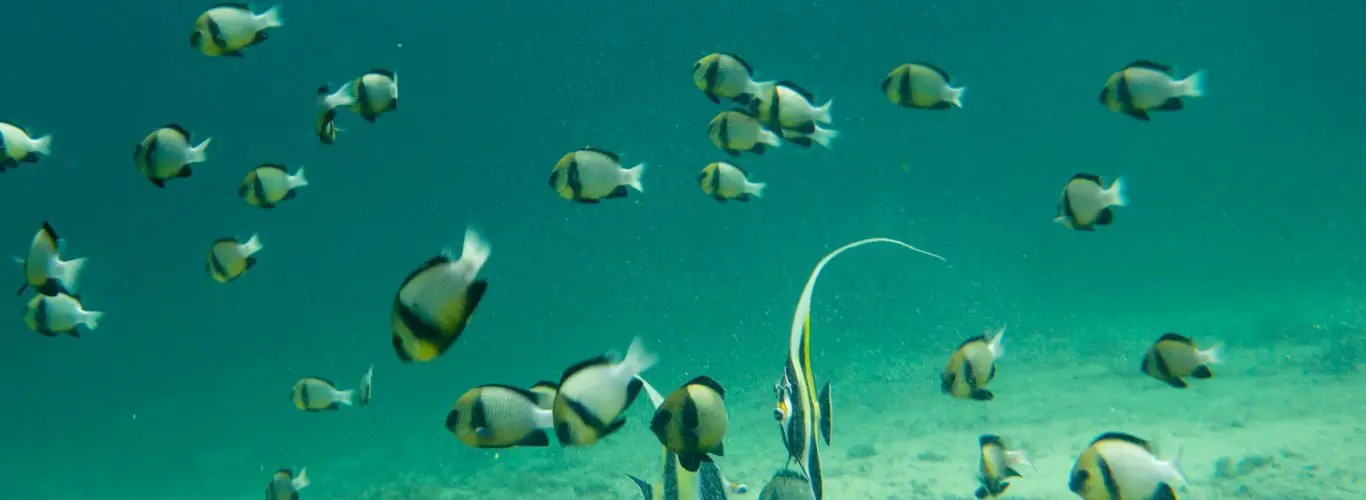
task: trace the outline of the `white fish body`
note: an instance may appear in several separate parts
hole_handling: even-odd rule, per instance
[[[491,254],[491,247],[476,230],[468,227],[464,236],[461,253],[457,259],[448,247],[441,253],[452,260],[440,265],[439,274],[427,274],[428,278],[414,281],[400,291],[399,300],[405,305],[415,310],[430,313],[440,310],[452,294],[460,293],[474,281]]]
[[[292,175],[277,169],[269,168],[258,169],[257,175],[264,187],[267,196],[273,198],[282,197],[289,192],[309,185],[305,175],[305,167],[299,167]]]
[[[749,180],[744,172],[735,166],[725,162],[717,162],[717,174],[719,178],[719,188],[717,194],[730,198],[746,195],[751,195],[755,197],[761,197],[766,184],[761,182],[753,182]]]
[[[1170,460],[1162,460],[1142,447],[1131,443],[1119,442],[1110,442],[1099,450],[1110,469],[1120,492],[1120,498],[1146,498],[1163,482],[1175,489],[1180,489],[1187,485],[1186,477],[1179,467],[1179,456]]]
[[[86,311],[77,299],[64,293],[53,296],[38,296],[33,303],[36,307],[31,307],[27,313],[31,318],[41,313],[46,318],[41,326],[55,332],[68,331],[80,326],[93,330],[98,328],[99,321],[105,313],[97,311]]]
[[[643,192],[642,178],[647,164],[642,163],[630,168],[623,168],[619,163],[600,153],[589,151],[577,151],[576,156],[576,163],[578,170],[578,178],[582,189],[580,193],[581,198],[598,199],[606,197],[620,186],[628,186],[639,192]]]
[[[31,154],[36,154],[47,156],[51,154],[51,135],[35,138],[30,137],[26,131],[16,125],[5,122],[0,122],[0,147],[0,160],[8,159],[17,161],[26,159]]]
[[[249,10],[228,6],[219,6],[211,9],[205,13],[217,24],[227,49],[236,49],[248,46],[255,40],[257,33],[265,29],[276,28],[283,26],[280,14],[280,7],[276,5],[259,14],[253,13]]]
[[[150,165],[143,165],[154,179],[165,179],[174,177],[184,166],[207,161],[206,149],[212,141],[212,137],[205,139],[197,145],[191,146],[184,137],[174,131],[163,129],[156,133],[157,140],[155,149],[151,152],[153,160]]]
[[[780,85],[775,87],[778,96],[779,118],[782,128],[796,128],[810,122],[828,124],[832,122],[831,111],[833,99],[818,107],[809,102],[802,94],[786,86]]]
[[[626,407],[627,387],[636,377],[657,363],[657,357],[644,349],[641,338],[635,338],[623,359],[613,364],[591,366],[575,373],[562,383],[558,394],[577,402],[591,411],[603,422],[610,423],[617,420]]]
[[[1124,70],[1126,84],[1134,108],[1144,110],[1159,107],[1168,100],[1175,97],[1202,97],[1204,93],[1204,71],[1199,71],[1190,75],[1186,79],[1177,80],[1165,73],[1154,69],[1143,67],[1129,67]]]

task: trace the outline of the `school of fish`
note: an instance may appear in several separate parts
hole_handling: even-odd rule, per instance
[[[447,411],[444,426],[460,443],[473,448],[590,447],[627,427],[626,411],[645,390],[656,412],[645,425],[661,444],[663,471],[657,482],[630,476],[646,500],[720,500],[747,493],[748,486],[726,479],[712,458],[724,456],[729,420],[722,383],[701,374],[663,397],[641,375],[660,360],[637,337],[622,354],[607,352],[564,368],[557,377],[524,387],[493,383],[467,389]],[[735,53],[711,53],[692,65],[692,83],[711,102],[728,106],[707,123],[706,136],[726,157],[705,165],[696,178],[702,193],[718,202],[746,202],[764,197],[765,186],[735,161],[785,145],[830,147],[838,132],[830,128],[832,102],[789,80],[755,81],[755,67]],[[943,262],[944,258],[895,239],[871,238],[840,246],[816,264],[798,301],[773,410],[788,460],[761,491],[760,499],[781,500],[840,498],[823,483],[820,451],[833,434],[833,400],[829,383],[819,387],[814,378],[811,350],[811,302],[816,279],[828,262],[849,249],[873,243],[893,244]],[[398,281],[389,316],[394,356],[410,364],[436,361],[459,340],[490,285],[479,273],[492,254],[490,242],[473,226],[465,232],[459,253],[442,249]],[[1068,489],[1084,500],[1176,499],[1187,482],[1175,458],[1162,460],[1149,441],[1117,430],[1099,435],[1080,453],[1067,479]],[[105,313],[85,307],[79,285],[86,258],[65,259],[65,241],[48,221],[42,221],[24,257],[15,257],[24,277],[17,294],[33,291],[21,316],[30,330],[42,336],[75,336],[98,327]],[[1098,102],[1109,111],[1149,122],[1152,112],[1183,110],[1188,100],[1204,96],[1203,71],[1178,78],[1169,65],[1137,59],[1104,78]],[[548,185],[562,199],[588,205],[644,192],[645,162],[627,168],[618,153],[587,146],[566,153],[552,166]],[[194,22],[188,43],[206,57],[239,58],[269,40],[269,33],[284,26],[278,5],[259,12],[241,3],[222,3],[205,10]],[[336,144],[338,110],[349,110],[369,123],[398,110],[398,74],[391,69],[370,69],[335,87],[317,87],[315,134],[323,145]],[[190,178],[196,164],[207,162],[211,137],[199,138],[183,125],[170,124],[152,131],[133,148],[136,171],[158,189]],[[1006,327],[968,338],[951,351],[940,379],[942,393],[958,400],[988,402],[996,397],[987,387],[998,375]],[[1063,183],[1055,221],[1071,231],[1091,231],[1114,223],[1114,208],[1128,206],[1123,180],[1082,172]],[[966,88],[955,85],[949,72],[925,61],[897,65],[882,81],[881,90],[893,104],[910,109],[945,111],[963,107]],[[1201,349],[1193,339],[1171,332],[1162,334],[1144,355],[1139,371],[1173,388],[1187,388],[1191,379],[1208,380],[1222,357],[1221,345]],[[246,172],[235,194],[252,207],[269,210],[290,202],[309,184],[303,167],[263,162]],[[325,412],[372,404],[373,366],[350,391],[319,375],[302,378],[289,390],[289,400],[299,412]],[[977,445],[980,450],[978,498],[999,498],[1030,463],[1024,451],[1010,448],[1003,436],[982,434]],[[216,283],[232,283],[252,271],[264,246],[259,235],[222,237],[209,244],[205,271]],[[54,154],[51,135],[36,136],[18,124],[0,121],[0,172],[33,164]],[[310,482],[306,469],[280,469],[267,480],[266,500],[297,500]]]

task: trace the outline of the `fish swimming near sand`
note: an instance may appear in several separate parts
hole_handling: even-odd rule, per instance
[[[741,483],[732,482],[725,478],[714,462],[702,462],[697,472],[690,472],[681,465],[676,454],[665,447],[663,451],[663,470],[659,482],[651,483],[629,474],[626,475],[640,488],[644,500],[726,500],[731,493],[742,494],[748,491],[748,487]],[[666,401],[649,382],[637,375],[636,377],[656,410]]]

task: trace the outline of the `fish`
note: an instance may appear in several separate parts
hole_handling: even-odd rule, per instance
[[[304,167],[299,167],[293,175],[288,173],[285,166],[272,163],[265,163],[250,171],[244,178],[237,191],[237,196],[252,206],[265,209],[275,208],[282,201],[295,199],[298,189],[310,185],[304,174]]]
[[[190,46],[197,49],[203,54],[208,56],[243,57],[243,49],[265,42],[268,38],[267,30],[283,26],[279,5],[274,6],[259,14],[253,13],[246,3],[219,3],[201,14],[197,19],[193,30],[189,38]]]
[[[475,229],[466,228],[461,253],[457,258],[449,249],[428,260],[404,278],[395,295],[391,309],[391,338],[397,357],[403,362],[429,362],[441,356],[459,339],[487,291],[488,282],[478,276],[491,254],[491,247]]]
[[[336,126],[335,121],[337,114],[336,108],[329,108],[320,111],[315,121],[315,133],[321,143],[325,145],[331,145],[335,143],[338,132],[344,131]],[[327,91],[327,87],[322,87],[321,92],[325,94]]]
[[[306,467],[301,469],[296,477],[292,470],[287,468],[280,469],[275,472],[265,492],[265,500],[299,500],[300,496],[298,491],[310,485]]]
[[[979,467],[980,474],[979,479],[981,486],[975,491],[974,496],[979,499],[994,499],[1003,494],[1009,485],[1008,480],[1013,477],[1023,477],[1014,467],[1021,465],[1030,465],[1026,454],[1022,451],[1008,449],[1001,437],[993,434],[984,434],[979,437],[980,460]]]
[[[1210,365],[1221,363],[1223,347],[1220,343],[1203,350],[1198,349],[1197,344],[1191,339],[1180,334],[1168,332],[1162,335],[1149,349],[1145,355],[1141,367],[1142,372],[1175,388],[1187,388],[1188,384],[1185,379],[1191,377],[1198,379],[1208,379],[1214,377]]]
[[[1180,80],[1174,78],[1173,69],[1166,65],[1147,60],[1136,60],[1110,76],[1099,96],[1100,104],[1113,112],[1121,113],[1142,121],[1151,121],[1150,111],[1178,111],[1184,109],[1184,98],[1194,98],[1203,97],[1205,93],[1204,84],[1205,72],[1198,71]]]
[[[828,101],[820,106],[813,106],[814,94],[789,81],[781,81],[775,85],[766,93],[751,101],[749,110],[751,115],[757,117],[761,123],[773,130],[784,130],[789,129],[808,134],[813,133],[817,123],[826,124],[831,123],[831,106],[834,101]]]
[[[882,82],[882,90],[891,102],[903,107],[932,110],[943,110],[963,107],[962,100],[967,88],[950,86],[951,76],[945,71],[928,63],[918,62],[900,65],[892,70]]]
[[[742,152],[747,151],[759,155],[763,155],[767,147],[780,147],[782,143],[778,135],[764,128],[757,118],[751,116],[744,110],[723,111],[714,117],[708,125],[708,134],[713,144],[731,156],[739,157]]]
[[[462,395],[447,415],[444,426],[463,443],[472,448],[509,448],[518,446],[543,447],[551,444],[547,430],[554,426],[552,412],[539,407],[537,394],[525,389],[505,385],[491,384],[470,389]]]
[[[708,376],[699,376],[676,390],[657,407],[650,425],[651,430],[665,448],[676,453],[680,465],[689,472],[697,472],[703,461],[712,461],[710,455],[724,456],[723,439],[728,428],[728,419],[724,402],[724,388],[717,382]]]
[[[614,153],[586,146],[566,154],[556,163],[549,178],[549,184],[563,199],[583,203],[594,204],[603,199],[622,198],[627,197],[629,187],[639,192],[643,192],[642,178],[646,167],[645,162],[628,169],[622,167],[620,157]]]
[[[1150,443],[1132,435],[1120,432],[1107,432],[1094,439],[1078,458],[1069,476],[1069,490],[1085,500],[1121,500],[1134,499],[1157,500],[1177,500],[1176,490],[1185,488],[1187,480],[1179,465],[1180,453],[1172,460],[1162,460],[1157,457]]]
[[[830,385],[828,381],[817,393],[810,356],[810,308],[816,280],[826,265],[834,258],[853,248],[874,243],[889,243],[941,261],[943,257],[895,239],[875,237],[848,243],[826,254],[814,267],[805,284],[794,311],[793,322],[788,338],[788,353],[782,377],[775,387],[776,406],[773,414],[779,425],[781,437],[788,454],[787,465],[795,462],[800,466],[811,491],[811,500],[822,500],[824,496],[823,480],[818,442],[822,436],[826,445],[830,444],[833,425],[833,409]]]
[[[558,383],[550,381],[539,381],[532,386],[529,390],[537,395],[538,406],[544,409],[553,409],[553,405],[555,397],[559,389]]]
[[[981,401],[988,401],[994,399],[994,393],[984,388],[994,379],[996,372],[995,361],[1005,355],[1005,349],[1002,342],[1006,330],[1004,326],[989,338],[985,335],[973,337],[962,343],[952,354],[941,376],[941,391],[959,399],[969,399]]]
[[[47,337],[54,337],[61,333],[77,338],[81,337],[78,328],[83,327],[89,330],[96,330],[104,312],[85,310],[80,300],[64,292],[51,296],[39,294],[34,296],[27,304],[24,315],[25,322],[31,331]]]
[[[12,123],[0,121],[0,174],[8,168],[18,168],[21,163],[37,163],[41,156],[50,156],[52,139],[50,135],[33,138],[28,131],[21,127]]]
[[[205,162],[207,158],[205,150],[212,141],[211,137],[194,146],[190,145],[190,133],[178,124],[169,124],[154,131],[143,139],[136,147],[133,157],[139,172],[157,187],[164,188],[166,181],[176,178],[189,178],[192,173],[191,164]]]
[[[713,162],[702,169],[697,178],[702,191],[716,200],[723,203],[729,200],[747,202],[754,198],[761,197],[766,184],[761,182],[753,182],[748,179],[748,173],[741,167],[725,162]]]
[[[380,115],[398,110],[399,97],[398,76],[394,71],[381,68],[371,70],[342,86],[335,92],[329,94],[329,88],[325,85],[318,89],[319,105],[322,109],[333,109],[343,107],[350,109],[369,123],[374,123]]]
[[[296,382],[291,391],[290,398],[297,410],[308,412],[335,411],[340,409],[342,405],[351,406],[354,398],[354,390],[339,390],[335,384],[329,380],[318,377],[305,377]]]
[[[692,73],[694,84],[711,102],[719,104],[722,97],[745,106],[755,97],[773,86],[773,82],[757,82],[753,81],[754,69],[743,59],[737,55],[729,53],[711,53],[695,62]]]
[[[357,401],[361,407],[366,407],[369,405],[372,398],[373,372],[373,367],[372,365],[362,377],[358,388]]]
[[[626,474],[641,491],[643,500],[726,500],[730,494],[742,494],[748,491],[748,485],[728,480],[714,462],[701,462],[697,471],[688,471],[682,467],[677,454],[664,447],[662,473],[658,482],[651,483],[633,475]],[[666,400],[645,379],[636,375],[656,412]]]
[[[626,421],[624,414],[640,393],[642,384],[636,376],[656,364],[659,358],[646,350],[640,338],[634,338],[624,357],[619,360],[610,355],[597,356],[578,363],[564,370],[553,405],[556,439],[564,446],[582,447],[591,445],[621,429]]]
[[[1093,174],[1079,173],[1073,176],[1064,187],[1059,199],[1055,221],[1072,230],[1089,232],[1094,230],[1096,226],[1112,225],[1114,217],[1112,208],[1126,206],[1128,202],[1125,196],[1123,178],[1115,178],[1109,188],[1103,188],[1100,177]]]
[[[784,139],[803,148],[809,148],[814,144],[818,144],[825,148],[829,148],[832,141],[838,136],[838,131],[824,128],[814,123],[813,128],[811,132],[805,133],[789,129],[785,129],[781,132]]]
[[[785,468],[778,470],[770,480],[759,493],[759,500],[806,500],[812,498],[814,494],[807,479],[801,472]]]
[[[211,245],[207,259],[206,268],[211,278],[220,283],[228,283],[240,278],[255,266],[257,261],[255,256],[263,247],[257,234],[253,234],[245,243],[241,243],[235,238],[227,237],[218,239]]]
[[[54,296],[60,293],[76,295],[78,286],[78,281],[87,259],[81,258],[64,261],[60,258],[59,245],[61,241],[52,225],[48,221],[44,221],[32,240],[26,258],[14,258],[23,268],[25,281],[19,288],[16,295],[22,295],[26,289],[32,288],[42,295]]]

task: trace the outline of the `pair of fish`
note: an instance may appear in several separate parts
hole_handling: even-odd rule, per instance
[[[1180,334],[1168,332],[1162,335],[1146,352],[1141,367],[1142,373],[1176,388],[1188,388],[1187,378],[1208,379],[1213,377],[1211,365],[1222,363],[1223,345],[1216,345],[1206,349],[1199,349],[1195,341]]]
[[[189,38],[190,45],[206,56],[219,57],[243,57],[243,49],[265,42],[268,38],[267,30],[283,26],[279,6],[274,6],[261,13],[253,13],[249,6],[244,3],[220,3],[200,14]]]
[[[820,500],[824,497],[823,480],[819,450],[818,435],[829,445],[833,427],[833,413],[831,392],[829,382],[818,393],[811,365],[810,339],[810,312],[813,292],[818,277],[824,268],[836,257],[853,248],[876,243],[888,243],[942,261],[943,257],[895,239],[876,237],[848,243],[828,253],[816,264],[808,278],[795,308],[792,326],[788,338],[788,353],[782,377],[775,387],[775,409],[773,414],[778,423],[783,443],[788,455],[788,464],[797,463],[811,493],[810,500]]]
[[[23,267],[24,281],[16,293],[21,296],[27,288],[39,292],[26,305],[24,312],[25,323],[33,332],[49,337],[65,334],[79,338],[79,328],[96,329],[103,312],[85,310],[78,295],[78,281],[87,258],[78,258],[67,261],[61,260],[60,249],[62,242],[53,226],[45,220],[31,242],[25,258],[13,258]]]
[[[298,189],[309,185],[304,173],[304,167],[299,167],[293,174],[289,173],[283,165],[271,163],[265,163],[251,170],[244,178],[237,191],[237,195],[252,206],[265,209],[275,208],[282,201],[295,199]]]
[[[1014,477],[1023,477],[1014,467],[1028,465],[1032,467],[1025,452],[1009,449],[1001,437],[993,434],[979,435],[979,449],[980,453],[979,468],[979,477],[980,487],[975,491],[974,496],[979,499],[996,499],[1005,492],[1009,485],[1008,480]]]
[[[626,198],[628,194],[628,187],[638,192],[643,192],[642,178],[647,164],[641,163],[629,168],[623,168],[619,154],[586,146],[561,156],[553,168],[548,181],[550,187],[563,199],[588,204],[595,204],[604,199]]]
[[[1093,174],[1077,173],[1067,182],[1060,196],[1054,221],[1069,229],[1087,232],[1094,231],[1096,226],[1105,226],[1113,223],[1114,217],[1112,208],[1126,206],[1128,202],[1125,196],[1123,178],[1115,178],[1108,188],[1102,186],[1100,177]]]
[[[1099,95],[1100,104],[1113,112],[1121,113],[1142,121],[1152,120],[1149,113],[1155,111],[1178,111],[1184,109],[1184,98],[1204,97],[1204,71],[1198,71],[1182,79],[1176,79],[1172,67],[1148,60],[1136,60],[1110,76]]]
[[[306,468],[301,468],[297,476],[288,468],[280,469],[275,472],[265,491],[265,500],[300,500],[299,491],[308,486],[310,482]]]
[[[1177,489],[1183,489],[1187,483],[1186,477],[1179,467],[1179,457],[1169,460],[1159,459],[1149,441],[1121,432],[1107,432],[1094,439],[1078,458],[1069,476],[1069,490],[1085,500],[1119,500],[1136,499],[1159,500],[1177,500]]]
[[[167,180],[192,177],[191,165],[207,161],[206,149],[212,140],[211,136],[193,147],[190,142],[190,132],[182,126],[173,123],[153,131],[136,146],[133,158],[139,172],[157,187],[164,188]]]
[[[655,364],[656,358],[644,349],[640,339],[635,339],[622,359],[607,355],[597,356],[576,364],[566,369],[558,383],[541,382],[529,389],[497,384],[476,387],[463,394],[447,415],[444,426],[463,443],[473,448],[505,448],[519,446],[543,447],[549,445],[552,429],[557,441],[563,446],[588,446],[621,429],[625,423],[624,411],[634,402],[643,386],[637,375]]]
[[[952,78],[948,72],[934,65],[923,62],[912,62],[895,67],[884,79],[881,87],[887,98],[893,103],[906,108],[934,110],[944,110],[963,107],[962,99],[967,88],[950,86]]]
[[[296,409],[307,412],[337,411],[343,406],[350,406],[357,404],[362,407],[368,406],[372,400],[373,366],[372,365],[361,378],[359,387],[354,390],[340,390],[333,381],[319,377],[305,377],[296,382],[290,393],[290,398]]]
[[[27,130],[12,123],[0,121],[0,173],[3,173],[6,169],[19,167],[21,163],[36,163],[41,156],[49,156],[51,152],[51,136],[42,136],[34,139]]]
[[[953,352],[941,375],[941,391],[959,399],[969,399],[981,401],[988,401],[994,399],[994,394],[985,388],[994,378],[996,374],[995,361],[1004,356],[1005,350],[1002,342],[1006,330],[1004,326],[989,338],[985,335],[977,336],[966,340]]]
[[[317,87],[317,100],[318,114],[315,120],[315,133],[321,143],[325,145],[334,144],[338,133],[345,130],[336,127],[337,109],[349,109],[370,123],[374,123],[380,115],[398,110],[398,78],[395,72],[389,69],[377,68],[369,71],[343,85],[333,93],[327,84]]]
[[[754,198],[761,197],[766,184],[761,182],[753,182],[749,180],[749,175],[742,167],[726,162],[714,162],[704,167],[697,178],[702,191],[717,201],[723,203],[729,200],[747,202]]]
[[[245,242],[241,242],[237,239],[232,237],[219,238],[212,243],[208,253],[206,269],[210,277],[220,283],[228,283],[239,279],[255,266],[257,261],[255,255],[264,249],[258,234],[254,234]]]
[[[713,461],[699,461],[695,470],[689,470],[683,466],[678,454],[665,445],[663,449],[663,466],[659,481],[653,483],[632,475],[626,474],[641,491],[643,500],[724,500],[731,494],[743,494],[748,492],[748,486],[728,480]],[[665,406],[665,399],[642,377],[637,376],[656,411],[656,416]]]
[[[833,101],[828,101],[818,107],[812,103],[816,101],[814,94],[791,81],[785,80],[778,82],[765,92],[758,95],[750,102],[749,113],[770,130],[779,131],[784,139],[805,148],[818,144],[828,148],[830,144],[838,135],[837,131],[821,127],[820,124],[828,124],[832,123],[831,108]]]

